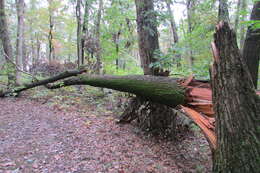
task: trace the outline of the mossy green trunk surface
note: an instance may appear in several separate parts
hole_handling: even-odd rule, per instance
[[[94,75],[82,74],[84,70],[79,71],[75,70],[76,71],[69,71],[65,72],[53,77],[46,79],[22,85],[23,86],[4,92],[0,93],[0,97],[4,97],[9,95],[13,93],[19,93],[28,89],[43,85],[50,89],[55,89],[67,86],[76,85],[88,85],[96,87],[106,88],[113,89],[119,91],[131,93],[148,100],[159,103],[169,106],[174,107],[180,104],[185,104],[185,89],[178,84],[177,79],[167,77],[163,77],[143,75],[122,76]],[[64,80],[59,83],[49,84],[60,80]]]
[[[90,86],[106,88],[113,89],[118,91],[127,92],[131,93],[143,98],[159,103],[174,107],[185,102],[185,96],[184,89],[179,85],[175,79],[164,77],[145,76],[141,75],[131,76],[111,76],[85,75],[81,75],[75,78],[69,79],[64,81],[64,85],[74,85],[74,83],[85,85],[90,85]]]

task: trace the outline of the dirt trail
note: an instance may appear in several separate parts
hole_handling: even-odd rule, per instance
[[[32,101],[21,98],[19,99],[9,98],[7,99],[0,99],[0,173],[100,173],[165,173],[194,172],[198,171],[200,164],[205,165],[209,156],[201,157],[198,146],[191,146],[193,156],[185,155],[188,153],[181,153],[181,147],[174,147],[169,141],[159,142],[155,140],[146,140],[134,131],[137,129],[130,125],[116,125],[112,116],[93,115],[89,114],[80,115],[76,112],[67,113],[55,110],[45,105]],[[203,158],[199,161],[193,158]],[[205,140],[201,142],[205,145]],[[208,170],[207,166],[204,170]]]

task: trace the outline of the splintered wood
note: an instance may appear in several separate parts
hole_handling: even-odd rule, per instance
[[[217,138],[215,132],[215,120],[212,101],[212,91],[209,82],[205,81],[203,81],[195,80],[193,75],[191,75],[191,76],[184,80],[180,81],[180,84],[187,89],[186,92],[187,103],[186,104],[181,106],[181,110],[199,126],[204,134],[209,143],[211,148],[214,150],[217,148]],[[260,95],[260,91],[256,91],[257,94]]]
[[[187,89],[186,92],[187,103],[185,106],[181,105],[181,110],[199,126],[202,130],[210,145],[212,149],[216,149],[217,145],[217,140],[215,132],[214,133],[215,127],[215,121],[212,102],[212,92],[210,86],[208,82],[194,80],[194,76],[190,76],[185,80],[181,82],[181,85],[185,87]]]
[[[216,149],[217,144],[216,141],[216,136],[214,131],[215,129],[214,124],[215,123],[210,121],[201,115],[201,114],[194,110],[187,107],[181,106],[182,111],[183,111],[200,127],[205,135],[205,136],[209,142],[211,148]]]

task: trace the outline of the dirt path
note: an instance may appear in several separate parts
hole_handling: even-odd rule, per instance
[[[88,114],[79,116],[76,112],[65,113],[53,109],[45,105],[24,99],[11,99],[0,99],[0,173],[101,173],[165,173],[194,172],[198,171],[199,167],[207,162],[208,156],[200,156],[201,148],[197,148],[202,144],[190,147],[193,155],[191,156],[181,152],[182,146],[174,147],[169,141],[159,142],[155,140],[145,140],[145,137],[137,134],[135,128],[130,125],[116,125],[112,116],[100,116]],[[208,170],[208,167],[203,166],[203,170]],[[201,142],[206,145],[205,141]]]

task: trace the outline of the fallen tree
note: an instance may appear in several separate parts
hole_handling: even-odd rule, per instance
[[[56,76],[46,79],[32,82],[0,93],[0,97],[4,97],[13,94],[18,94],[23,91],[42,85],[50,89],[54,89],[74,85],[87,85],[112,89],[119,91],[132,93],[144,100],[148,100],[175,108],[179,105],[186,105],[180,108],[201,127],[212,148],[216,148],[216,140],[214,132],[214,122],[211,98],[211,92],[209,83],[206,81],[201,81],[195,80],[193,76],[186,79],[179,79],[166,77],[143,75],[121,76],[97,75],[92,75],[86,74],[84,69],[80,70],[67,71]],[[123,122],[125,117],[121,117],[121,121]],[[129,122],[136,118],[131,117]],[[194,109],[196,109],[191,111],[187,107]],[[194,114],[194,110],[198,111]],[[203,112],[202,114],[198,112]]]

